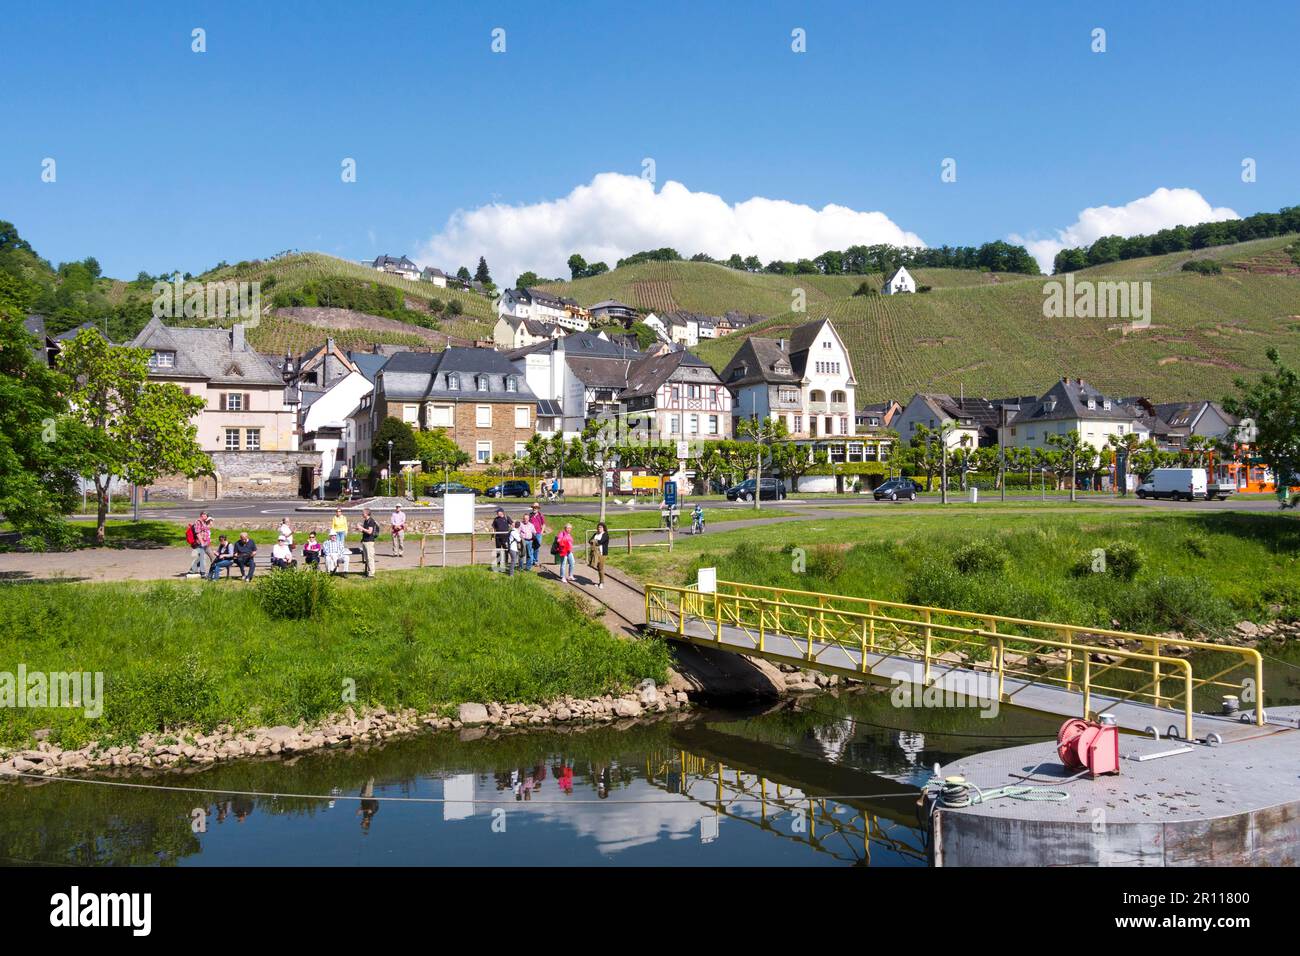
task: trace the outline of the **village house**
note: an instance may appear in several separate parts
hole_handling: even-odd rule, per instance
[[[386,417],[398,418],[417,430],[443,429],[470,458],[474,466],[486,466],[498,455],[522,455],[526,443],[535,432],[537,398],[520,372],[501,352],[489,349],[453,347],[440,352],[404,352],[393,355],[378,373],[368,410],[372,436]]]
[[[856,435],[855,400],[856,383],[848,351],[828,318],[795,327],[789,340],[749,336],[720,375],[735,396],[734,415],[739,418],[780,418],[793,439],[823,439]]]
[[[904,411],[902,407],[896,400],[890,399],[883,402],[866,404],[857,411],[855,418],[859,430],[870,429],[893,429],[896,418]]]
[[[629,430],[644,433],[655,439],[715,440],[732,438],[733,397],[713,369],[700,358],[683,349],[662,355],[644,357],[632,363],[628,370],[628,386],[619,396],[622,414]]]
[[[565,330],[558,325],[527,318],[520,318],[510,315],[500,315],[493,329],[493,342],[496,347],[505,350],[517,349],[564,336]]]
[[[998,443],[998,430],[1001,420],[1001,408],[1003,404],[1013,407],[1018,400],[992,400],[980,397],[963,396],[955,397],[945,393],[916,393],[902,410],[895,416],[893,426],[903,442],[909,442],[917,436],[919,428],[923,427],[937,434],[948,428],[947,444],[950,448],[990,446]],[[1034,401],[1031,395],[1026,401]]]
[[[441,270],[435,267],[425,267],[420,273],[420,279],[441,288],[446,288],[448,284],[448,276]]]
[[[897,270],[882,283],[881,295],[888,295],[904,293],[916,293],[917,285],[914,279],[904,266],[899,266]]]
[[[590,315],[593,321],[599,324],[608,324],[616,322],[628,327],[638,319],[638,312],[634,307],[616,300],[603,300],[590,307]]]
[[[1081,379],[1062,378],[1039,398],[1022,402],[1020,409],[1001,429],[1002,442],[1008,447],[1050,450],[1049,436],[1078,431],[1083,441],[1100,451],[1107,447],[1110,437],[1137,434],[1140,440],[1146,440],[1150,435],[1149,429],[1142,424],[1142,410],[1104,395]]]
[[[573,299],[559,297],[534,287],[524,289],[507,289],[497,298],[496,309],[499,316],[529,319],[559,326],[570,331],[584,332],[591,326],[586,313]]]
[[[394,275],[414,281],[418,281],[420,273],[419,267],[406,256],[396,257],[385,255],[379,255],[370,265],[374,270]]]
[[[619,395],[628,387],[628,368],[644,356],[625,340],[612,340],[604,336],[587,332],[571,334],[565,337],[507,352],[506,357],[525,377],[529,387],[541,402],[553,402],[561,421],[557,429],[567,437],[580,434],[589,419],[617,418],[620,411]],[[539,422],[539,432],[545,430]]]
[[[248,345],[242,323],[230,329],[169,327],[154,317],[128,345],[149,350],[149,379],[174,383],[188,394],[203,398],[206,404],[196,418],[198,444],[212,459],[215,476],[195,479],[172,477],[159,482],[150,491],[156,497],[216,498],[234,496],[291,496],[298,492],[302,466],[315,466],[317,456],[300,451],[297,417],[298,394],[261,354]]]

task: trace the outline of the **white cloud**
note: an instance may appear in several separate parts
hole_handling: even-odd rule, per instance
[[[1121,206],[1100,206],[1084,209],[1073,225],[1057,231],[1055,239],[1028,239],[1014,234],[1008,237],[1011,242],[1023,245],[1035,257],[1044,273],[1051,273],[1055,254],[1062,249],[1089,245],[1103,236],[1116,235],[1125,237],[1156,232],[1164,228],[1240,218],[1236,212],[1226,207],[1214,207],[1195,189],[1160,187],[1150,194]]]
[[[816,209],[806,205],[758,197],[731,205],[715,194],[693,191],[671,180],[656,192],[653,184],[637,176],[603,172],[560,199],[513,206],[495,203],[453,213],[444,227],[416,252],[418,262],[454,270],[463,264],[473,270],[480,254],[486,257],[497,284],[513,283],[518,274],[530,269],[545,277],[568,276],[568,255],[578,251],[588,262],[605,261],[612,269],[618,259],[638,251],[670,245],[686,258],[700,251],[721,259],[733,253],[758,256],[762,261],[807,257],[856,244],[925,245],[917,235],[902,229],[881,212],[863,212],[832,204]]]

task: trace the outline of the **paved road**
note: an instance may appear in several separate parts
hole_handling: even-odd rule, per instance
[[[239,518],[262,519],[290,515],[310,503],[298,498],[278,501],[258,500],[225,500],[140,509],[143,519],[185,520],[191,518],[200,510],[206,510],[216,519]],[[1105,497],[1079,497],[1079,506],[1116,506],[1189,510],[1233,510],[1270,511],[1279,508],[1274,497],[1229,498],[1225,501],[1180,502],[1143,500],[1130,496],[1125,498]],[[764,502],[762,506],[792,510],[832,508],[836,510],[885,508],[896,509],[941,507],[938,497],[923,497],[914,502],[878,502],[866,495],[793,497],[780,502]],[[590,515],[599,513],[599,502],[546,503],[545,512]],[[638,499],[632,508],[611,499],[606,507],[609,514],[617,514],[632,511],[656,511],[659,506],[650,499]],[[484,499],[476,506],[480,512],[490,513],[500,504],[513,513],[529,499]],[[705,509],[754,509],[751,502],[704,501]],[[1007,495],[1006,504],[1041,504],[1044,500],[1038,495]],[[997,495],[981,495],[980,507],[994,507],[1002,503]],[[1047,504],[1069,505],[1069,497],[1047,496]],[[406,509],[413,514],[440,513],[442,508],[436,505],[431,509]],[[965,496],[951,495],[951,504],[966,504]],[[365,502],[354,502],[353,507],[359,509]]]

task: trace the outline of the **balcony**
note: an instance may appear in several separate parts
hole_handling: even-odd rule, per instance
[[[846,414],[850,411],[847,402],[810,402],[808,405],[808,412],[813,415],[824,414]]]

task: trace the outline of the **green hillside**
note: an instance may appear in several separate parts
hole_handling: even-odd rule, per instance
[[[809,318],[831,317],[850,349],[859,384],[858,399],[864,403],[892,397],[903,401],[916,391],[931,390],[993,395],[1039,392],[1062,375],[1081,376],[1107,392],[1169,401],[1223,397],[1239,374],[1249,377],[1265,368],[1264,349],[1275,344],[1288,362],[1300,362],[1300,276],[1272,270],[1288,258],[1282,250],[1297,239],[1293,236],[1111,264],[1075,273],[1075,279],[1150,279],[1152,286],[1151,328],[1123,335],[1117,319],[1044,319],[1044,277],[994,275],[962,270],[916,270],[917,282],[934,286],[930,293],[888,297],[852,297],[860,276],[786,276],[744,273],[716,265],[684,262],[650,262],[549,288],[572,296],[585,305],[610,297],[660,312],[676,307],[717,315],[731,308],[773,316],[749,333],[777,336]],[[742,335],[701,343],[697,353],[720,369],[740,345]],[[1218,259],[1225,267],[1221,275],[1205,276],[1182,272],[1181,263],[1191,257]],[[806,289],[807,313],[791,313],[792,289]],[[1264,263],[1270,271],[1247,271]],[[867,277],[877,287],[880,276]]]

